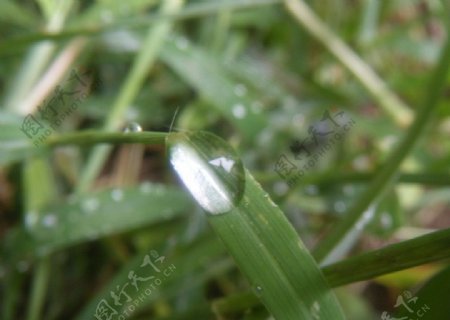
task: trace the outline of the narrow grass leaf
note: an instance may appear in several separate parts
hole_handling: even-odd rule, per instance
[[[255,293],[273,315],[278,319],[344,319],[342,312],[321,271],[282,212],[272,201],[267,194],[253,178],[250,173],[244,170],[235,154],[226,142],[211,134],[199,133],[184,134],[175,133],[168,136],[168,143],[171,162],[181,179],[193,196],[208,214],[208,219],[214,230],[222,240],[239,267],[249,281]],[[243,195],[238,193],[244,183]],[[242,180],[242,172],[245,172],[245,181]],[[238,185],[231,185],[233,181]]]

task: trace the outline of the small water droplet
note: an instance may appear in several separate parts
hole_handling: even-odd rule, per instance
[[[237,104],[232,107],[232,112],[235,117],[239,119],[243,119],[246,115],[247,113],[245,107],[241,104]]]
[[[241,84],[237,84],[234,88],[234,92],[237,96],[241,97],[245,95],[247,93],[247,89],[245,85]]]
[[[209,133],[203,132],[196,132],[194,133],[171,133],[168,138],[167,144],[169,148],[170,160],[171,163],[184,184],[202,208],[212,214],[220,214],[230,211],[233,207],[239,203],[242,198],[245,182],[245,175],[242,163],[232,148],[224,141],[218,137]]]
[[[185,37],[177,37],[175,41],[175,44],[178,49],[182,50],[186,50],[188,48],[189,44],[189,42],[187,38]]]
[[[334,204],[334,210],[339,213],[341,213],[345,211],[347,207],[344,201],[336,201]]]
[[[85,200],[81,203],[81,205],[82,211],[86,213],[91,213],[97,210],[99,206],[99,202],[98,199],[94,198],[89,198]]]
[[[35,211],[30,211],[25,214],[25,226],[28,230],[29,229],[33,228],[36,224],[38,220],[38,213]]]
[[[145,193],[150,193],[153,189],[153,184],[147,181],[142,183],[141,184],[139,187],[140,192]]]
[[[381,217],[380,222],[383,228],[387,229],[391,227],[392,225],[392,219],[391,215],[387,212],[383,212],[381,215]]]
[[[262,295],[263,291],[263,288],[261,286],[257,285],[253,287],[253,290],[254,292],[258,297]]]
[[[319,191],[319,188],[315,185],[309,185],[305,187],[305,192],[308,196],[309,195],[313,196],[318,195]]]
[[[116,189],[118,188],[111,190],[111,198],[116,202],[120,202],[123,198],[124,194],[122,189]]]
[[[139,124],[135,122],[131,122],[124,130],[125,133],[132,132],[142,132],[142,128]]]
[[[313,301],[315,302],[311,305],[310,311],[311,309],[311,315],[314,320],[319,320],[320,318],[320,306],[318,302],[317,301]]]
[[[276,194],[276,195],[281,196],[285,195],[288,191],[289,190],[289,186],[283,181],[279,181],[274,184],[273,189]]]
[[[57,222],[58,222],[58,218],[55,214],[51,213],[50,213],[46,215],[42,218],[42,225],[48,228],[50,228],[56,226]]]

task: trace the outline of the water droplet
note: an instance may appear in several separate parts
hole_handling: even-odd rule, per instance
[[[234,92],[237,96],[241,97],[245,95],[247,93],[247,89],[245,85],[241,84],[237,84],[234,88]]]
[[[229,211],[241,201],[245,184],[245,175],[242,163],[234,151],[225,141],[214,135],[204,132],[197,132],[193,133],[173,133],[169,135],[167,144],[169,148],[170,161],[179,176],[184,184],[203,209],[212,214],[221,214]]]
[[[232,107],[232,112],[235,117],[241,119],[245,117],[247,112],[246,111],[245,107],[241,104],[237,104]]]
[[[283,181],[279,181],[275,183],[273,187],[274,192],[279,196],[283,196],[284,195],[288,192],[289,188],[289,186]]]
[[[28,230],[29,229],[33,228],[36,224],[38,220],[38,213],[35,211],[30,211],[25,214],[25,226]]]
[[[309,185],[305,187],[305,192],[308,196],[309,195],[313,196],[318,195],[319,191],[319,188],[315,185]]]
[[[124,130],[125,133],[132,132],[142,132],[142,128],[139,124],[135,122],[131,122]]]
[[[54,214],[51,213],[46,215],[42,218],[42,225],[49,228],[56,226],[56,225],[58,221],[58,217]]]
[[[153,189],[153,184],[147,181],[145,182],[143,182],[139,187],[140,192],[145,193],[150,193]]]
[[[257,285],[253,287],[253,289],[254,293],[258,296],[261,296],[263,292],[263,288],[261,286]]]
[[[341,213],[345,211],[347,207],[344,201],[336,201],[334,204],[334,210],[339,213]]]
[[[124,195],[123,194],[123,190],[119,189],[113,189],[111,192],[111,196],[112,200],[115,200],[113,201],[118,202],[122,200]]]
[[[88,198],[81,203],[81,207],[84,213],[91,213],[97,210],[99,206],[99,202],[98,199],[94,198]]]
[[[317,301],[313,301],[315,302],[311,305],[310,311],[312,318],[312,319],[317,320],[321,319],[320,318],[320,306],[318,302]]]
[[[186,50],[188,48],[189,44],[189,42],[187,38],[185,37],[177,37],[175,41],[175,44],[178,49],[182,50]]]
[[[392,219],[391,215],[387,212],[383,212],[381,215],[380,224],[381,222],[382,227],[387,229],[391,227],[392,225]]]

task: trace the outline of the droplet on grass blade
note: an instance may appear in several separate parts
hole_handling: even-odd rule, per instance
[[[126,126],[124,130],[125,133],[132,132],[142,132],[142,128],[139,124],[135,122],[132,122]]]
[[[245,185],[245,175],[242,162],[231,147],[223,140],[214,135],[204,132],[196,132],[194,133],[172,133],[168,135],[167,143],[169,150],[170,161],[182,181],[195,199],[205,211],[211,214],[221,214],[229,211],[241,201]]]

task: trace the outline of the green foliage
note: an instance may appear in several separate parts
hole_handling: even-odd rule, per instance
[[[449,137],[450,27],[448,1],[343,1],[259,0],[201,1],[107,0],[103,1],[3,0],[0,5],[0,319],[92,319],[102,311],[115,310],[112,318],[141,319],[290,319],[378,319],[382,313],[400,318],[412,315],[408,308],[399,309],[398,299],[417,297],[417,307],[429,307],[421,319],[448,319],[449,233],[450,142]],[[342,130],[346,118],[355,124],[337,139],[336,130]],[[365,280],[360,286],[333,288]],[[399,283],[403,276],[411,279],[406,286]],[[399,271],[381,280],[376,277]]]

